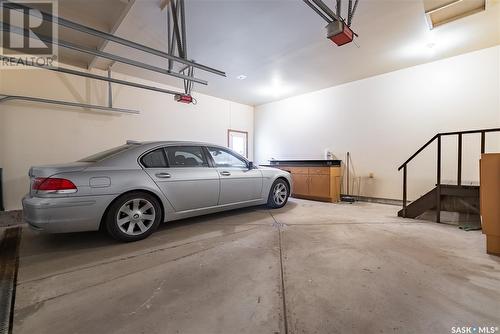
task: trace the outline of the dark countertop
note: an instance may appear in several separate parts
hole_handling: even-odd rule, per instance
[[[271,160],[268,166],[275,167],[285,166],[308,167],[341,167],[341,160]]]

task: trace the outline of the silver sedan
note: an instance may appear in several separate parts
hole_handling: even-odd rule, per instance
[[[272,208],[279,208],[285,205],[291,192],[291,178],[289,173],[277,169],[257,166],[243,157],[224,147],[205,143],[187,142],[127,142],[127,144],[83,159],[73,163],[47,166],[35,166],[30,169],[30,192],[23,200],[24,218],[34,230],[56,233],[98,230],[103,227],[112,237],[122,241],[135,241],[149,236],[161,223],[221,211],[264,204]]]

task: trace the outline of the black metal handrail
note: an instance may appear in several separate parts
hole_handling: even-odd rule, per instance
[[[409,162],[410,162],[426,148],[437,139],[437,158],[436,191],[436,221],[440,223],[441,203],[441,139],[443,136],[458,135],[458,154],[457,185],[461,187],[462,167],[462,136],[466,134],[481,134],[481,154],[485,152],[485,147],[486,133],[493,132],[500,132],[500,128],[488,128],[490,129],[471,130],[439,133],[434,136],[405,161],[402,165],[398,167],[398,171],[403,169],[403,217],[406,217],[407,201],[407,167]]]
[[[3,170],[0,166],[0,211],[4,211],[3,199],[3,195],[2,178],[2,170]]]

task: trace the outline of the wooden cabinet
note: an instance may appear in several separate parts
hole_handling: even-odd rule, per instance
[[[308,167],[286,166],[281,165],[278,168],[285,170],[291,173],[292,177],[292,196],[300,198],[310,199],[324,201],[336,202],[340,201],[340,179],[341,175],[340,171],[340,167],[325,167],[321,166],[315,167]]]
[[[309,195],[313,196],[322,197],[329,197],[330,195],[330,175],[322,174],[313,174],[309,176]]]
[[[482,232],[486,235],[487,251],[489,254],[500,255],[500,208],[499,204],[500,200],[500,154],[482,154],[480,162],[480,207],[482,226]]]
[[[309,178],[308,174],[302,174],[292,173],[293,193],[293,195],[301,195],[305,196],[309,194]]]

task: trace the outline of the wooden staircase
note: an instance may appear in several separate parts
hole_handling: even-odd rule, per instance
[[[441,187],[440,197],[441,195],[441,210],[446,211],[474,214],[479,214],[479,186],[469,186],[447,185],[442,184]],[[438,191],[437,186],[418,199],[410,203],[406,208],[406,216],[404,216],[404,210],[402,209],[398,212],[398,216],[409,218],[416,218],[428,211],[432,210],[436,210],[436,199]]]
[[[408,218],[416,218],[427,211],[436,210],[436,222],[440,223],[441,217],[441,211],[448,211],[472,214],[479,214],[479,186],[466,186],[462,185],[462,140],[464,135],[481,134],[481,153],[485,153],[485,148],[486,134],[492,132],[500,132],[500,128],[487,129],[440,133],[434,136],[398,168],[398,170],[403,170],[403,208],[398,212],[398,216]],[[434,188],[416,200],[408,204],[407,195],[407,180],[408,164],[418,155],[433,142],[437,143],[436,184]],[[441,184],[441,144],[444,136],[458,136],[457,171],[457,185]]]

